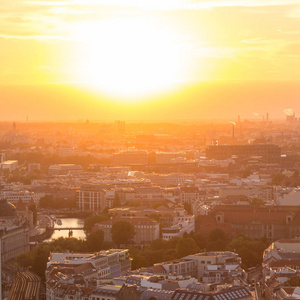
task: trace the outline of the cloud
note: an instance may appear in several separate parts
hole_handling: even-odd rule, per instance
[[[296,56],[300,56],[300,43],[293,43],[286,45],[279,53],[279,54],[286,55]]]

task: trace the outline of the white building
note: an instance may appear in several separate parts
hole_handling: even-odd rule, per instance
[[[82,253],[71,253],[67,252],[63,253],[56,253],[54,252],[50,254],[49,260],[47,264],[47,269],[53,264],[57,263],[66,264],[79,264],[90,263],[97,269],[98,273],[98,278],[111,278],[123,275],[128,271],[131,270],[131,261],[129,257],[128,249],[111,249],[109,250],[103,250],[99,252],[86,254]],[[46,269],[46,275],[47,271]]]
[[[197,260],[197,272],[198,280],[203,280],[204,277],[207,277],[208,272],[212,269],[216,271],[220,270],[220,276],[215,274],[219,272],[215,272],[214,277],[216,278],[221,277],[221,272],[223,277],[226,272],[228,276],[231,270],[235,270],[241,266],[241,258],[234,252],[225,251],[223,252],[207,252],[191,255],[184,257],[184,259],[193,260]]]
[[[48,174],[51,176],[70,175],[78,175],[83,174],[83,171],[81,166],[80,165],[72,164],[58,164],[54,165],[51,165],[48,170]]]
[[[281,197],[276,200],[276,204],[282,206],[300,206],[300,190],[297,190],[293,189],[287,193],[282,195],[282,197]]]
[[[33,192],[26,190],[2,190],[4,191],[0,191],[0,199],[7,199],[7,201],[15,205],[19,200],[20,199],[27,205],[33,200],[38,207],[40,199],[45,196],[45,193],[39,192]]]
[[[102,185],[84,185],[80,188],[81,189],[76,191],[76,204],[79,210],[86,211],[91,211],[98,212],[102,211],[105,207],[104,200],[105,199],[104,194],[104,186]]]
[[[2,170],[8,170],[9,172],[13,171],[18,168],[18,161],[16,160],[7,160],[9,161],[5,161],[1,163],[0,162],[0,166]]]

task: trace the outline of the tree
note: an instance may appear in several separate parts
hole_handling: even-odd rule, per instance
[[[122,245],[120,244],[125,244],[134,238],[135,234],[135,230],[133,224],[127,221],[123,220],[118,220],[120,221],[116,221],[112,226],[111,232],[112,234],[112,239],[114,243],[118,246]]]
[[[39,245],[35,252],[32,268],[34,272],[40,276],[42,278],[46,277],[45,276],[45,272],[47,264],[48,259],[50,254],[50,249],[49,244],[45,243],[43,243]]]
[[[88,234],[86,239],[87,243],[88,251],[97,251],[101,250],[103,245],[104,239],[104,234],[103,230],[99,229],[94,231],[92,231],[89,235]]]
[[[180,238],[178,242],[176,248],[176,256],[179,258],[181,258],[188,255],[198,253],[200,250],[196,243],[195,244],[195,240],[191,238]]]
[[[206,245],[207,250],[212,251],[221,251],[225,250],[226,244],[226,236],[225,232],[221,229],[219,228],[215,228],[209,232],[208,239],[208,241]]]
[[[216,229],[211,230],[209,233],[208,237],[209,241],[224,240],[226,240],[226,236],[224,231],[223,230],[219,228],[214,228]]]
[[[39,207],[44,208],[48,208],[52,207],[53,203],[53,196],[51,195],[46,195],[40,199],[39,203]]]
[[[109,220],[109,218],[108,214],[98,214],[86,218],[84,222],[84,230],[86,235],[90,234],[91,233],[94,226],[94,225],[103,221]]]
[[[242,267],[245,268],[253,267],[257,265],[262,263],[262,254],[264,250],[268,245],[268,241],[256,240],[251,240],[243,236],[239,236],[231,240],[231,242],[227,245],[226,249],[238,253],[242,260]]]

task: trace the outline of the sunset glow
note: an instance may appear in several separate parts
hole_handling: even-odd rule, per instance
[[[138,96],[147,96],[171,88],[177,84],[188,61],[176,39],[175,33],[169,30],[154,20],[148,20],[137,18],[120,18],[106,21],[78,23],[78,28],[75,27],[73,38],[79,41],[81,45],[77,49],[72,68],[74,68],[74,80],[98,91],[113,96],[117,96],[128,101],[134,99]]]
[[[35,119],[41,116],[55,118],[56,114],[51,107],[52,98],[45,92],[32,92],[42,86],[50,86],[55,94],[62,90],[59,86],[72,86],[75,90],[64,95],[65,99],[72,99],[78,106],[61,101],[61,105],[70,107],[68,118],[79,118],[87,103],[100,109],[106,116],[115,117],[112,112],[129,112],[121,105],[128,104],[134,119],[150,110],[148,106],[140,107],[131,105],[152,102],[153,111],[165,109],[164,116],[172,109],[177,111],[174,117],[188,118],[198,112],[207,117],[236,114],[228,109],[220,111],[208,110],[212,103],[222,106],[226,102],[232,102],[232,109],[252,117],[251,111],[270,110],[268,103],[275,97],[281,107],[271,107],[273,115],[280,116],[286,106],[296,108],[294,103],[299,103],[298,83],[300,76],[299,60],[300,54],[299,40],[300,36],[300,6],[297,0],[229,1],[202,1],[179,0],[174,1],[98,0],[55,0],[30,1],[12,0],[1,4],[0,37],[0,58],[1,62],[0,81],[2,86],[11,86],[33,87],[26,100],[36,103],[31,107],[39,107],[41,98],[44,104],[41,109],[33,109]],[[23,96],[20,89],[8,88],[2,94],[3,99],[9,98],[22,104]],[[1,117],[11,119],[15,115],[13,101],[6,103],[8,111]],[[247,105],[255,100],[258,106],[248,111]],[[288,81],[293,87],[287,91],[284,86]],[[85,113],[97,116],[95,108]],[[274,95],[272,86],[273,82],[279,90]],[[195,111],[194,101],[201,104]],[[240,93],[246,95],[241,102]],[[85,105],[78,104],[84,98]],[[249,83],[253,87],[248,91]],[[176,107],[169,107],[172,102]]]

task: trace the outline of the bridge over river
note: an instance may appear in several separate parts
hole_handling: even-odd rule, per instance
[[[70,230],[68,231],[73,230],[84,230],[84,228],[82,227],[55,227],[51,229],[56,230]]]

